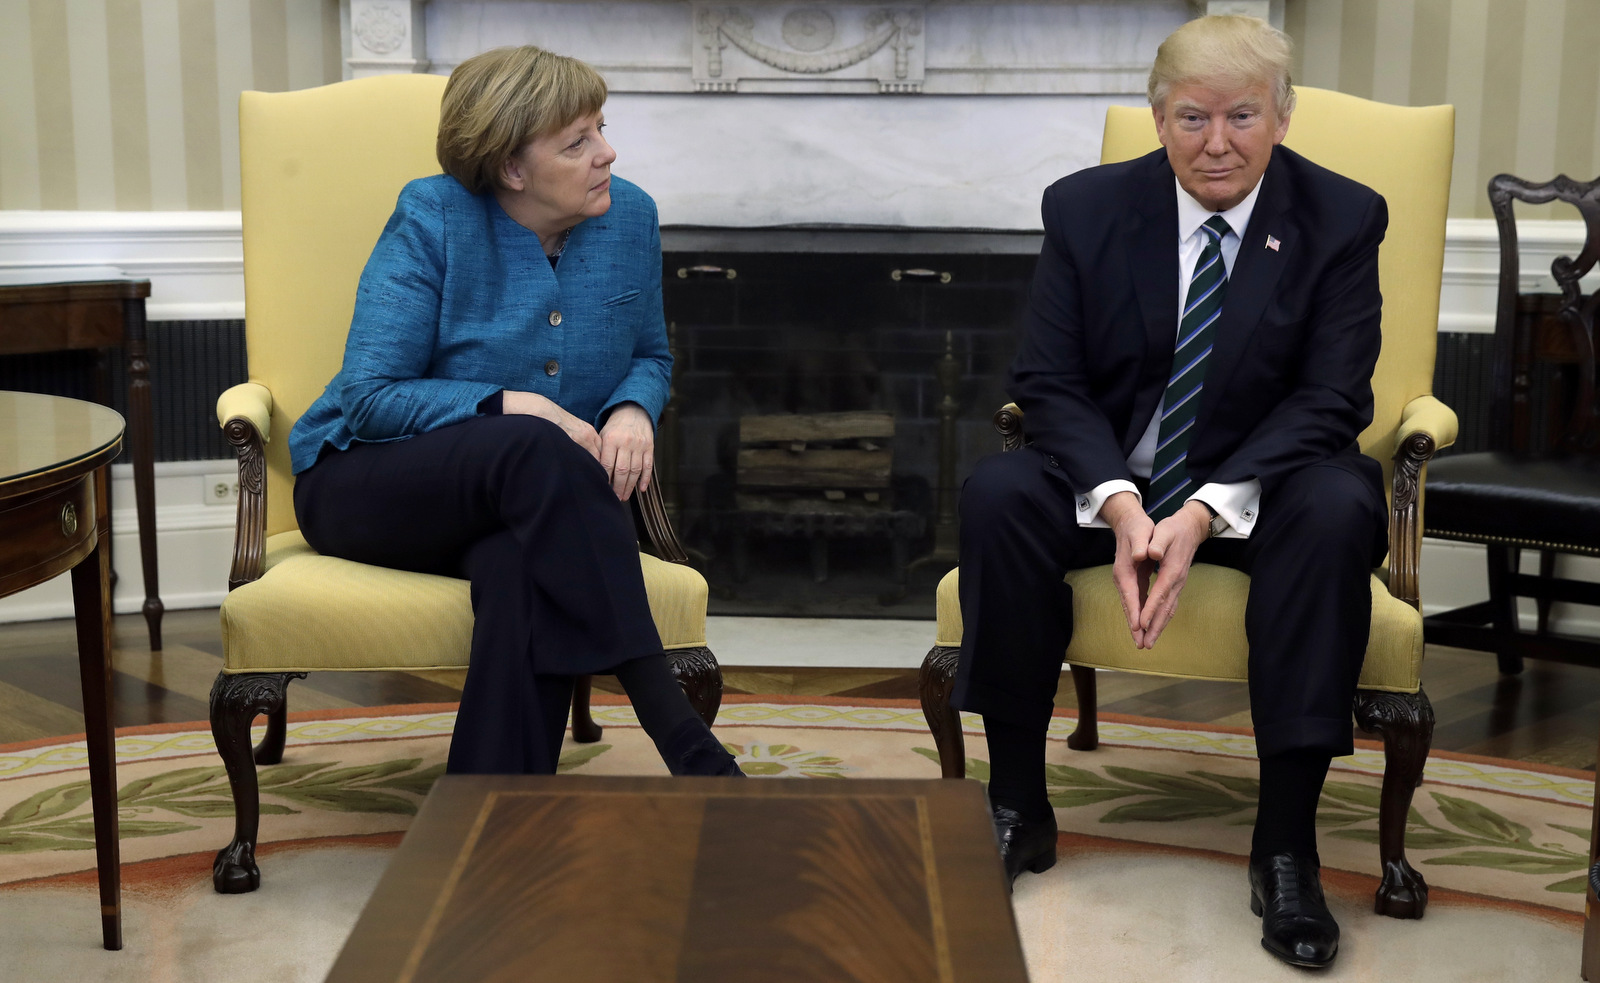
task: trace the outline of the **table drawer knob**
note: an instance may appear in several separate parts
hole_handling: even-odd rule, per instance
[[[68,502],[62,506],[61,515],[61,527],[63,535],[70,538],[75,535],[78,529],[78,520],[77,511],[74,503]]]

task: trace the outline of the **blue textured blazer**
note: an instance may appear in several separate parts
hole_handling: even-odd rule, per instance
[[[657,421],[668,394],[671,365],[663,318],[659,229],[654,201],[634,184],[613,176],[609,212],[576,225],[554,270],[536,235],[507,216],[492,194],[471,195],[452,176],[436,175],[406,184],[361,276],[342,368],[293,428],[289,438],[294,473],[308,469],[327,448],[346,449],[354,443],[397,440],[474,418],[482,401],[502,390],[529,391],[548,397],[570,413],[598,426],[608,410],[623,402],[636,402]]]

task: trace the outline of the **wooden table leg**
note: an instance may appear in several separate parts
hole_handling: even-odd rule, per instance
[[[1596,910],[1600,902],[1592,886],[1586,888],[1585,919],[1580,970],[1582,980],[1600,981],[1600,910]],[[1591,823],[1591,844],[1589,859],[1591,867],[1600,859],[1600,809],[1592,810]],[[1600,789],[1600,775],[1597,775],[1597,789]]]
[[[142,610],[147,623],[151,650],[162,650],[161,623],[164,608],[160,599],[156,533],[153,468],[153,427],[146,339],[145,301],[139,298],[124,301],[124,342],[129,363],[128,408],[128,442],[131,453],[145,597]]]
[[[108,348],[95,348],[94,387],[94,401],[103,406],[114,409],[112,394],[111,363]],[[113,512],[112,490],[108,483],[106,511],[108,517],[106,532],[108,561],[111,567],[110,582],[114,606],[115,591],[118,583],[114,541],[114,534],[110,527],[109,517]]]
[[[104,948],[111,950],[122,949],[122,929],[120,903],[120,861],[112,693],[110,569],[106,538],[100,537],[93,551],[71,571],[72,578],[88,753]],[[94,475],[98,533],[106,530],[106,492],[110,469],[104,466]]]

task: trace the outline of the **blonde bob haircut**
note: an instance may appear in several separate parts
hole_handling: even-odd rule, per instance
[[[1174,85],[1201,84],[1224,90],[1235,90],[1265,83],[1272,89],[1275,113],[1280,120],[1289,117],[1295,106],[1295,95],[1290,78],[1291,42],[1287,35],[1257,18],[1229,15],[1213,15],[1190,20],[1173,32],[1160,45],[1148,81],[1147,94],[1152,107],[1163,108]]]
[[[578,60],[530,46],[496,48],[463,61],[452,72],[442,98],[436,153],[440,166],[474,195],[500,187],[504,164],[533,139],[559,131],[576,120],[599,112],[607,97],[607,84],[593,68]]]

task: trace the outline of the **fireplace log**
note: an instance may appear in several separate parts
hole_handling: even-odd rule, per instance
[[[752,535],[804,537],[809,540],[813,578],[820,583],[828,578],[827,540],[840,537],[885,536],[891,539],[894,579],[902,584],[909,544],[925,530],[925,518],[913,512],[894,510],[891,489],[894,419],[890,412],[858,412],[745,416],[740,421],[741,446],[737,455],[735,508],[729,518],[734,539],[735,581],[745,580],[748,555],[747,538]]]

